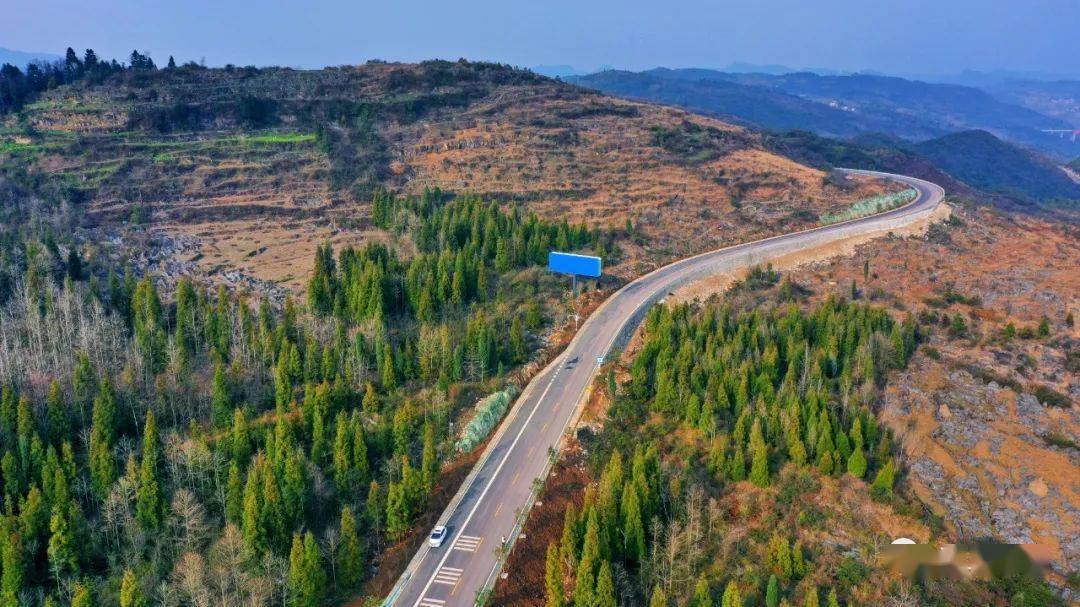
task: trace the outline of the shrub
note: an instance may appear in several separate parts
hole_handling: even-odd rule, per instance
[[[841,562],[835,574],[840,587],[849,588],[857,585],[868,576],[869,570],[866,566],[855,559],[850,557],[845,557]]]
[[[993,589],[1009,597],[1009,604],[1013,607],[1055,607],[1066,605],[1044,581],[1019,577],[1012,577],[999,580],[995,580],[991,585]]]
[[[1069,438],[1063,435],[1056,433],[1050,433],[1043,437],[1044,441],[1049,445],[1062,448],[1080,449],[1080,445],[1079,445]]]
[[[1069,397],[1046,386],[1041,385],[1034,388],[1032,394],[1041,402],[1045,405],[1067,409],[1071,407],[1072,403]]]

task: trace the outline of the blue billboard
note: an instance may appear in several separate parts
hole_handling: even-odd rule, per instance
[[[602,269],[602,261],[600,257],[582,255],[552,251],[549,254],[549,268],[552,272],[597,278],[601,277]]]

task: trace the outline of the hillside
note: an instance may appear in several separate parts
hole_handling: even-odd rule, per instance
[[[828,139],[803,130],[767,134],[764,138],[768,148],[811,166],[840,166],[864,168],[912,175],[940,184],[952,194],[990,203],[1008,210],[1048,215],[1074,222],[1079,180],[1064,168],[1038,154],[1003,141],[986,132],[961,133],[915,144],[882,134],[864,134],[849,140]]]
[[[659,68],[639,73],[620,73],[617,78],[596,74],[570,80],[602,91],[686,107],[709,113],[738,115],[763,127],[774,129],[801,128],[828,135],[847,136],[856,133],[881,132],[912,140],[931,138],[962,130],[983,129],[1058,157],[1073,157],[1080,148],[1075,143],[1040,130],[1069,128],[1069,122],[1016,104],[1004,102],[979,89],[956,85],[928,83],[892,77],[859,74],[847,75],[732,73],[703,69],[674,69]],[[791,97],[798,98],[802,103],[792,102]]]
[[[734,240],[810,225],[822,211],[876,191],[877,184],[842,189],[826,181],[825,174],[768,151],[758,135],[738,127],[672,109],[614,99],[523,71],[492,64],[435,62],[412,65],[373,62],[362,66],[309,71],[246,68],[206,69],[193,65],[157,70],[129,70],[48,90],[18,113],[6,115],[0,127],[0,165],[8,176],[54,202],[73,201],[86,212],[91,240],[128,243],[146,266],[173,275],[191,272],[262,291],[298,287],[308,274],[315,246],[328,239],[337,244],[383,238],[366,219],[371,193],[380,187],[416,194],[427,188],[476,194],[491,200],[519,204],[547,216],[604,227],[633,223],[635,238],[625,244],[626,259],[649,263]],[[679,233],[678,245],[653,237]]]
[[[1080,81],[1072,80],[1044,81],[1007,79],[1002,81],[991,83],[983,87],[1001,101],[1029,108],[1042,114],[1055,117],[1065,121],[1075,128],[1080,128]]]
[[[540,607],[553,587],[578,598],[583,574],[596,577],[596,593],[603,596],[612,577],[616,596],[696,598],[738,594],[750,605],[1062,605],[1075,603],[1077,472],[1078,393],[1076,268],[1080,255],[1074,230],[1060,224],[961,204],[952,219],[933,225],[923,237],[885,239],[857,247],[853,255],[803,266],[785,274],[764,268],[716,295],[707,285],[655,307],[631,346],[596,383],[575,439],[548,479],[509,558],[508,575],[495,586],[495,604]],[[952,578],[942,583],[908,584],[878,565],[883,546],[900,536],[937,545],[979,538],[1040,545],[1050,563],[1049,586],[1012,579],[991,582]],[[821,334],[811,323],[843,324],[842,315],[855,311],[867,328],[883,318],[879,346],[885,350],[872,364],[835,363],[849,396],[834,401],[822,394],[800,396],[801,385],[829,386],[830,380],[785,381],[806,359],[827,366],[810,341],[791,350],[742,339],[744,322],[767,340]],[[591,536],[633,538],[613,545],[591,570],[584,565]],[[611,492],[623,487],[623,516],[611,516]],[[754,383],[737,375],[754,376],[758,359],[774,366]],[[841,422],[804,410],[821,401]],[[857,336],[838,350],[865,354]],[[638,523],[657,519],[639,542]],[[768,320],[778,313],[784,320],[774,331]],[[717,365],[710,355],[739,357]]]
[[[0,116],[0,495],[1,605],[374,605],[399,574],[465,476],[514,394],[561,351],[584,316],[625,281],[667,260],[721,245],[812,226],[896,185],[841,178],[827,169],[838,164],[889,167],[934,178],[958,193],[966,187],[888,134],[837,142],[805,131],[765,134],[677,109],[614,98],[503,65],[466,62],[382,63],[318,70],[157,66],[135,52],[130,66],[70,60],[1,100],[13,110]],[[734,606],[740,592],[756,604],[870,604],[897,591],[869,558],[890,536],[944,537],[918,500],[920,473],[878,411],[930,358],[920,341],[946,350],[936,327],[984,328],[972,317],[912,316],[838,280],[785,282],[771,269],[757,269],[722,300],[656,306],[641,333],[594,392],[578,467],[548,481],[581,480],[583,510],[527,536],[559,535],[581,605],[614,604],[616,579],[625,603],[644,604],[661,586],[682,604],[708,605],[722,587]],[[1030,314],[1054,314],[1045,331],[1065,329],[1059,291],[1075,285],[1070,235],[1055,228],[1052,240],[1029,230],[1027,246],[1055,275],[995,275],[994,289],[1017,288],[1040,304],[1017,316],[1027,357],[1007,359],[1022,378],[1009,380],[1057,404],[1075,392],[1073,376],[1026,369],[1046,355],[1071,366],[1070,342],[1046,342]],[[543,265],[551,248],[604,255],[607,273],[576,299]],[[1006,605],[1013,590],[975,586],[980,604]],[[932,307],[976,311],[951,288]],[[947,271],[923,254],[920,278],[932,284]],[[976,281],[1002,245],[965,267]],[[909,241],[891,237],[874,244],[904,252]],[[1040,517],[1069,505],[1052,493]],[[1055,450],[1076,441],[1056,434],[1045,438]],[[6,69],[0,84],[21,83]]]
[[[891,172],[919,177],[937,183],[954,195],[971,196],[979,192],[967,184],[954,178],[943,171],[926,158],[908,149],[908,143],[891,136],[879,134],[862,135],[850,140],[832,139],[806,131],[797,130],[777,133],[767,133],[763,137],[768,148],[810,166],[824,168],[833,166],[858,168]]]
[[[607,71],[568,79],[583,86],[619,96],[673,105],[694,111],[771,129],[807,129],[829,136],[850,136],[862,131],[850,113],[796,96],[758,86],[749,86],[721,79],[707,79],[673,78],[666,75],[670,70],[653,70],[648,72]]]
[[[1003,141],[986,131],[966,131],[915,144],[912,149],[929,159],[948,173],[978,188],[1045,201],[1060,198],[1076,201],[1080,199],[1080,185],[1074,181],[1057,165],[1038,155]]]
[[[8,111],[0,121],[0,412],[0,489],[7,507],[0,519],[1,603],[32,595],[32,604],[251,604],[327,605],[382,597],[455,491],[503,413],[499,408],[567,343],[578,319],[625,281],[663,261],[726,243],[817,225],[821,218],[892,187],[873,180],[849,181],[771,151],[761,134],[679,110],[614,99],[506,66],[466,62],[384,63],[320,70],[165,67],[133,52],[132,67],[73,60],[46,69],[67,84],[3,72]],[[566,281],[543,268],[549,249],[603,254],[608,272],[577,299],[567,296]]]
[[[1037,543],[1054,551],[1053,570],[1062,577],[1074,573],[1080,547],[1075,541],[1080,499],[1071,480],[1079,475],[1080,409],[1080,359],[1078,353],[1080,294],[1080,245],[1075,228],[1043,219],[1004,214],[986,207],[954,209],[954,219],[931,230],[926,239],[892,239],[859,247],[855,255],[795,271],[791,279],[824,296],[836,294],[855,281],[863,298],[917,318],[932,328],[922,355],[888,387],[879,411],[880,419],[898,434],[908,467],[907,482],[958,537],[999,537],[1008,542]],[[1070,598],[1077,599],[1074,581]]]

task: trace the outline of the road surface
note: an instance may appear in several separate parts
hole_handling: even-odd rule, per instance
[[[936,184],[908,177],[863,171],[848,171],[901,181],[917,190],[917,198],[905,206],[872,216],[729,247],[672,263],[623,286],[587,319],[563,353],[529,383],[440,520],[449,530],[447,541],[438,549],[424,545],[413,558],[385,602],[385,606],[412,607],[453,607],[473,605],[479,590],[492,581],[499,558],[499,545],[516,530],[517,516],[532,497],[533,481],[547,474],[550,448],[557,448],[562,435],[578,414],[578,405],[598,368],[598,357],[606,356],[615,343],[631,333],[651,305],[683,284],[714,274],[765,263],[776,257],[859,234],[896,229],[928,215],[942,200],[945,192]]]

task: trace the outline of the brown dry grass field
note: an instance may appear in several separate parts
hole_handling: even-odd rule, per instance
[[[242,77],[215,70],[139,82],[56,89],[26,109],[21,118],[7,117],[0,125],[0,144],[22,141],[21,129],[33,129],[41,143],[24,153],[28,171],[43,172],[90,193],[87,212],[102,231],[96,237],[138,242],[141,231],[152,230],[193,242],[181,252],[164,252],[212,282],[229,270],[294,291],[300,290],[312,266],[314,246],[328,240],[340,246],[387,238],[370,226],[367,199],[332,186],[335,162],[317,141],[308,114],[313,103],[352,103],[391,108],[374,123],[377,153],[371,167],[391,189],[414,194],[429,186],[521,205],[546,216],[621,228],[629,218],[635,225],[635,238],[622,241],[623,262],[612,270],[624,279],[643,273],[657,264],[727,244],[814,225],[819,216],[889,187],[869,180],[839,188],[822,173],[765,150],[757,133],[676,109],[614,99],[551,80],[517,76],[479,85],[469,81],[409,88],[409,78],[423,78],[427,68],[396,64],[372,64],[316,71],[266,70]],[[161,132],[139,124],[145,115],[180,101],[218,114],[212,123],[194,131],[178,128]],[[231,118],[227,108],[245,94],[276,100],[278,121],[258,129]],[[460,95],[466,100],[403,115],[400,106],[439,96]],[[144,210],[145,226],[129,222],[136,208]]]

